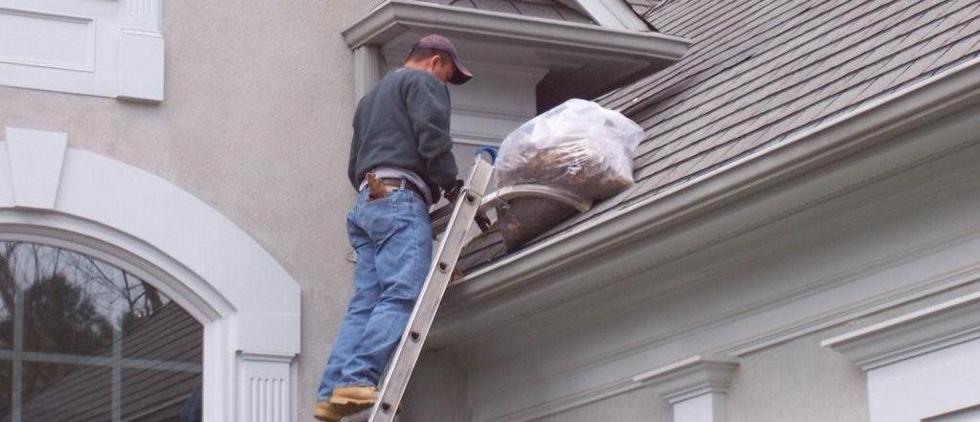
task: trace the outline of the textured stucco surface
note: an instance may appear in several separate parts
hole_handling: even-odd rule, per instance
[[[818,344],[829,335],[822,332],[743,357],[731,387],[728,405],[729,422],[833,421],[838,422],[867,422],[867,396],[864,373],[855,365],[840,354]]]
[[[339,33],[380,2],[301,0],[286,3],[224,0],[203,2],[165,2],[164,29],[166,48],[166,100],[160,104],[143,104],[112,99],[5,87],[0,87],[0,130],[6,126],[67,132],[70,146],[101,154],[160,176],[208,203],[256,239],[302,286],[302,353],[299,359],[299,419],[308,421],[320,370],[350,294],[351,265],[346,260],[345,214],[353,196],[345,177],[353,102],[352,55]]]
[[[669,422],[671,409],[663,400],[659,399],[651,389],[646,388],[636,390],[585,406],[577,408],[549,417],[539,419],[540,422],[584,422],[607,421],[634,421]]]

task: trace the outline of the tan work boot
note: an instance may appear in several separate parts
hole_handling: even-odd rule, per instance
[[[365,409],[372,407],[378,398],[378,392],[377,388],[372,386],[358,387],[347,387],[335,388],[329,402],[334,410],[343,416],[353,414]]]
[[[313,414],[313,416],[318,420],[326,422],[338,422],[344,415],[339,413],[335,407],[328,401],[320,401],[316,403]]]

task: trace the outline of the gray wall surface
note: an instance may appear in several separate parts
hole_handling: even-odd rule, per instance
[[[838,422],[863,422],[868,420],[866,400],[865,375],[858,367],[837,352],[819,345],[820,341],[829,336],[825,331],[743,357],[730,390],[728,405],[729,422],[833,421]]]
[[[302,352],[299,358],[299,420],[310,420],[313,398],[323,364],[350,294],[351,265],[346,260],[345,214],[353,196],[346,175],[353,100],[352,54],[339,33],[364,15],[380,1],[345,1],[303,0],[287,2],[221,0],[202,2],[167,2],[164,6],[164,33],[166,45],[166,99],[160,104],[144,104],[111,99],[0,86],[0,131],[5,126],[67,132],[70,146],[101,154],[158,175],[208,203],[256,239],[302,286]]]

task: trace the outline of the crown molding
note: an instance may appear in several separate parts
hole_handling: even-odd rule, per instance
[[[980,292],[952,300],[838,336],[822,341],[822,346],[831,348],[843,354],[866,371],[881,367],[955,345],[980,338]]]

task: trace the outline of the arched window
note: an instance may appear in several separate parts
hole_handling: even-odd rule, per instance
[[[23,241],[0,240],[0,421],[188,421],[200,421],[203,325],[148,282],[125,270],[88,255],[53,246]]]

